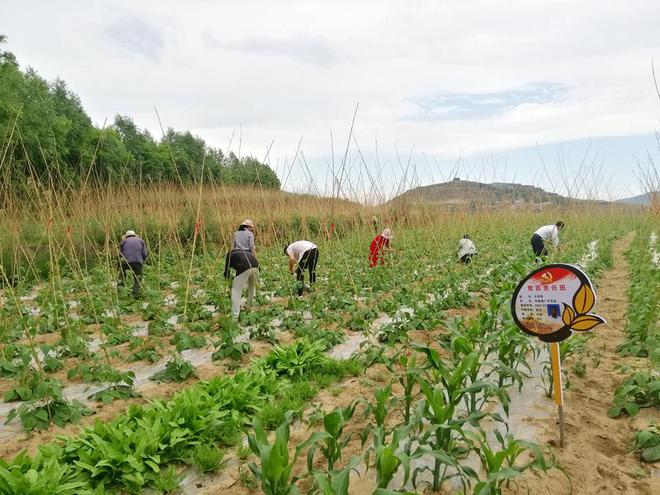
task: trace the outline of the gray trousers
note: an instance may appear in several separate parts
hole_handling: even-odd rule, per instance
[[[255,296],[259,270],[256,268],[249,268],[249,269],[236,276],[233,281],[231,293],[232,313],[233,317],[238,317],[240,313],[242,293],[247,286],[247,307],[251,307]]]

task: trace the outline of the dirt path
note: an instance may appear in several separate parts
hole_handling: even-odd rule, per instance
[[[613,246],[613,268],[603,273],[597,288],[599,299],[594,311],[607,320],[607,324],[594,329],[596,337],[588,343],[591,356],[596,359],[586,359],[587,371],[584,377],[580,378],[570,371],[570,387],[565,394],[565,416],[567,445],[562,449],[558,448],[558,428],[554,418],[550,417],[545,421],[538,439],[540,443],[550,445],[558,463],[566,474],[562,474],[559,470],[538,477],[526,475],[530,493],[560,495],[572,493],[566,476],[571,478],[573,495],[607,494],[648,495],[660,493],[660,478],[658,470],[640,461],[638,455],[629,451],[634,432],[639,426],[648,424],[648,420],[657,415],[657,411],[645,409],[635,418],[612,419],[607,416],[614,390],[630,372],[622,373],[618,370],[621,366],[642,367],[647,360],[620,356],[615,349],[623,340],[628,302],[626,293],[629,283],[629,269],[624,253],[632,241],[632,234],[615,242]],[[527,487],[522,484],[518,488],[510,489],[504,493],[513,494],[527,493]]]

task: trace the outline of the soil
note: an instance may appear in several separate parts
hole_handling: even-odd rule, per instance
[[[588,343],[587,374],[581,379],[570,370],[571,361],[563,363],[569,371],[570,387],[565,393],[565,417],[567,442],[564,448],[558,447],[558,427],[553,403],[548,399],[548,406],[522,415],[517,419],[559,467],[546,473],[525,473],[516,484],[505,488],[504,493],[511,495],[534,494],[571,494],[588,495],[615,494],[648,495],[660,493],[660,474],[658,467],[641,462],[637,453],[629,452],[634,431],[658,416],[656,411],[645,409],[635,418],[610,419],[607,415],[614,390],[627,375],[617,371],[623,365],[638,368],[645,366],[646,360],[619,356],[615,349],[624,338],[629,278],[628,264],[623,254],[632,240],[631,234],[613,245],[614,267],[603,273],[598,284],[599,299],[594,311],[605,318],[608,323],[594,329],[595,337]],[[320,407],[327,411],[346,406],[359,397],[371,398],[375,389],[384,386],[392,376],[381,364],[370,368],[365,375],[349,379],[339,385],[323,391],[314,399],[312,408]],[[229,460],[221,474],[194,479],[183,490],[185,494],[213,494],[217,493],[242,495],[260,493],[259,488],[246,488],[240,480],[240,473],[250,473],[246,465],[234,458]],[[364,407],[360,404],[345,431],[353,433],[353,440],[342,450],[344,459],[364,454],[358,435],[365,425],[363,418]],[[372,493],[375,487],[374,472],[352,476],[349,492],[356,495]],[[296,445],[307,439],[313,429],[303,423],[292,425],[290,445]],[[431,343],[442,329],[431,332],[410,332],[411,339]],[[478,308],[462,308],[445,315],[455,317],[474,317]],[[293,472],[298,475],[306,474],[306,456],[302,453]],[[301,493],[305,493],[309,486],[300,483]],[[399,415],[392,414],[392,422],[400,421]],[[394,393],[399,393],[395,384]]]
[[[595,337],[589,343],[591,355],[597,357],[598,364],[587,358],[587,373],[582,379],[570,373],[571,387],[565,393],[565,416],[567,443],[563,449],[558,447],[558,430],[555,416],[521,418],[532,424],[537,442],[543,445],[561,469],[554,469],[546,474],[525,474],[517,485],[508,487],[504,493],[515,495],[526,493],[579,494],[660,494],[660,474],[658,468],[641,462],[638,455],[628,451],[634,432],[656,416],[658,411],[644,410],[635,418],[609,419],[607,413],[614,390],[627,375],[616,370],[621,365],[640,368],[646,360],[622,357],[616,353],[616,347],[624,339],[629,275],[627,263],[623,255],[632,238],[628,236],[613,245],[614,267],[603,273],[598,284],[599,300],[594,310],[609,322],[593,330]],[[53,428],[47,432],[22,436],[0,445],[0,457],[7,458],[24,449],[33,454],[39,445],[54,440],[57,435],[77,433],[84,426],[98,420],[107,421],[133,404],[145,403],[149,398],[167,398],[180,389],[191,385],[190,381],[183,384],[156,384],[140,390],[144,395],[143,399],[116,402],[110,405],[96,406],[94,416],[84,419],[82,425]],[[371,366],[365,375],[352,378],[321,392],[312,402],[310,411],[319,406],[327,411],[337,407],[343,407],[360,397],[372,398],[374,390],[383,386],[389,381],[391,374],[381,365]],[[224,468],[218,475],[192,477],[183,493],[236,494],[260,493],[259,489],[249,489],[240,484],[241,473],[249,470],[229,453]],[[353,455],[364,455],[358,436],[365,424],[363,405],[359,405],[346,430],[353,433],[353,439],[343,451],[346,460]],[[350,494],[370,493],[374,490],[373,472],[359,477],[351,477]],[[304,422],[292,426],[291,445],[302,443],[312,432]],[[199,378],[206,379],[232,371],[223,366],[204,365],[197,368]],[[445,331],[441,328],[433,332],[410,332],[410,340],[432,344],[439,332]],[[241,365],[268,352],[270,345],[253,342],[253,353],[243,357]],[[478,307],[447,310],[445,317],[474,317]],[[306,458],[301,454],[294,472],[300,475],[306,474]],[[288,332],[282,343],[294,339]],[[392,421],[400,421],[399,415],[393,414]],[[309,487],[301,485],[302,493]],[[570,361],[564,364],[570,368]]]
[[[606,319],[607,323],[592,330],[595,335],[588,344],[589,349],[599,360],[598,367],[588,360],[586,375],[582,378],[570,373],[570,388],[564,393],[564,410],[566,430],[566,443],[564,449],[558,446],[558,425],[555,417],[550,416],[539,425],[537,443],[546,444],[563,472],[557,469],[538,476],[526,474],[518,487],[510,487],[504,493],[515,495],[528,493],[562,495],[571,493],[580,495],[603,494],[649,495],[660,493],[660,466],[641,463],[638,454],[630,451],[633,435],[639,427],[646,427],[652,418],[659,419],[657,410],[645,409],[635,418],[622,417],[615,420],[606,416],[615,390],[630,372],[622,373],[617,370],[622,366],[629,366],[633,369],[642,368],[648,360],[620,356],[615,349],[624,340],[627,306],[627,291],[629,284],[629,269],[624,254],[632,239],[631,234],[613,244],[613,268],[602,273],[598,285],[598,300],[593,311]]]

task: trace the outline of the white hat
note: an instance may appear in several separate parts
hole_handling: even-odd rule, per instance
[[[385,238],[386,239],[390,240],[394,237],[393,236],[391,229],[387,228],[385,228],[382,233],[381,236]]]
[[[131,230],[127,230],[125,236],[126,237],[136,236],[136,235],[135,231]]]
[[[255,224],[254,223],[251,219],[245,219],[241,224],[241,225],[250,227],[255,228]]]

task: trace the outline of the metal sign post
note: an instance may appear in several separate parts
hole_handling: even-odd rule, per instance
[[[558,407],[559,424],[560,434],[560,447],[564,448],[565,442],[565,436],[563,406],[563,392],[561,366],[560,349],[558,342],[549,343],[553,376],[553,392],[554,400]]]

